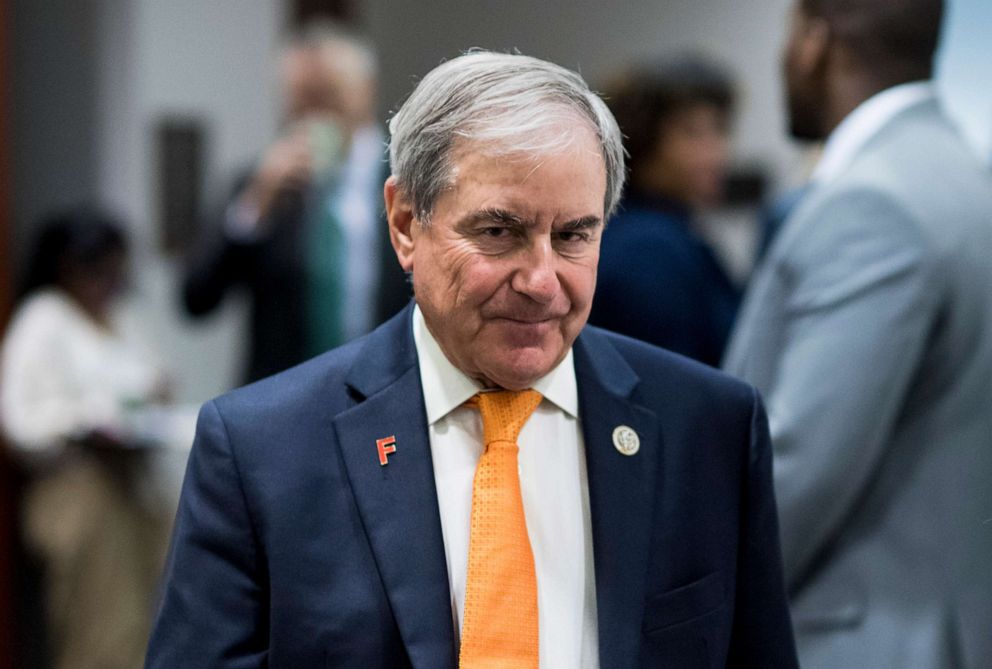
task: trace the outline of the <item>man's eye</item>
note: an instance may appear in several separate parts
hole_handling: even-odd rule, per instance
[[[567,243],[585,241],[588,237],[585,233],[573,231],[563,231],[558,233],[558,239],[563,242]]]
[[[489,237],[498,238],[507,236],[508,232],[507,228],[501,227],[488,227],[483,230],[483,234]]]

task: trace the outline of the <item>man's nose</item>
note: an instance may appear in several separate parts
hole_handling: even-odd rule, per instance
[[[541,239],[530,246],[521,256],[520,265],[514,273],[510,286],[516,291],[542,304],[550,303],[556,296],[561,288],[556,269],[557,256],[552,246],[550,239]]]

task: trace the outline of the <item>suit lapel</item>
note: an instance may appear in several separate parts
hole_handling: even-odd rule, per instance
[[[644,603],[644,587],[651,542],[655,492],[662,445],[657,415],[632,400],[633,392],[639,381],[637,375],[600,331],[588,327],[575,343],[575,362],[586,454],[592,525],[598,616],[599,655],[604,669],[635,666],[639,652]],[[613,433],[617,426],[628,426],[639,436],[640,448],[634,455],[624,455],[615,447]]]
[[[348,385],[359,400],[357,405],[334,418],[335,432],[361,518],[402,638],[413,666],[427,669],[455,667],[455,648],[446,562],[422,390],[410,323],[411,311],[409,307],[371,336],[348,376]],[[386,455],[388,464],[381,466],[377,440],[394,436],[395,452]]]

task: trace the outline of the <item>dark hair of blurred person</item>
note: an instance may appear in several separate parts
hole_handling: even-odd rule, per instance
[[[739,303],[739,294],[705,241],[695,233],[693,219],[699,211],[720,203],[729,159],[729,131],[735,96],[731,78],[724,69],[701,57],[686,55],[672,59],[661,59],[634,66],[614,84],[606,99],[625,137],[625,146],[629,156],[629,186],[619,210],[605,231],[602,243],[598,282],[590,322],[669,349],[713,365],[718,364]]]
[[[859,104],[876,93],[902,83],[930,79],[945,5],[944,0],[800,0],[795,7],[792,19],[793,23],[783,62],[791,134],[797,139],[822,140]]]
[[[165,391],[163,372],[124,320],[119,297],[125,288],[128,244],[123,227],[114,217],[92,208],[76,208],[43,218],[27,266],[16,309],[0,348],[0,428],[28,477],[21,504],[23,544],[42,564],[46,632],[52,669],[129,669],[141,664],[156,579],[164,553],[168,522],[161,510],[143,506],[144,459],[129,427],[135,406],[161,401]]]
[[[635,67],[607,100],[626,138],[631,192],[665,196],[690,206],[708,206],[719,202],[729,155],[729,127],[734,101],[732,79],[723,69],[698,57],[684,56],[674,60],[666,60]]]
[[[69,295],[95,320],[105,322],[112,302],[125,285],[128,244],[121,225],[112,217],[92,209],[82,209],[52,215],[44,221],[28,263],[25,279],[18,292],[18,302],[39,289],[56,285]]]

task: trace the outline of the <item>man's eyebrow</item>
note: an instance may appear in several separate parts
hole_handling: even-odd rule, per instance
[[[561,226],[560,230],[565,231],[576,231],[595,227],[601,224],[601,220],[598,216],[594,216],[587,216],[567,222]]]
[[[462,224],[469,225],[480,223],[495,223],[520,227],[526,226],[529,221],[507,210],[496,207],[490,207],[475,211],[465,216],[462,220]],[[569,221],[558,227],[558,231],[577,231],[596,227],[601,224],[601,218],[591,215]]]
[[[504,209],[492,207],[478,210],[469,214],[461,222],[469,225],[479,223],[489,222],[519,226],[523,226],[525,222],[522,218]]]

